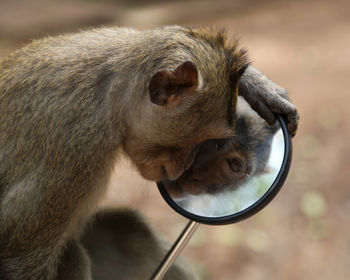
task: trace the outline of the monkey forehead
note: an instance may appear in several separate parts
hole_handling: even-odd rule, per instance
[[[204,110],[196,113],[202,115],[198,118],[194,117],[192,120],[193,115],[188,115],[190,120],[187,120],[188,125],[181,130],[187,134],[188,139],[192,138],[196,143],[204,142],[204,141],[212,139],[225,138],[231,137],[235,134],[234,128],[234,124],[233,126],[228,122],[225,110],[215,107],[212,108],[206,105]]]
[[[219,69],[224,69],[223,73],[234,74],[243,69],[249,64],[246,49],[239,47],[238,40],[229,37],[224,29],[212,28],[184,28],[176,26],[168,26],[149,31],[146,37],[148,47],[150,47],[150,63],[155,63],[161,66],[165,63],[170,64],[179,60],[192,60],[197,66],[201,73],[203,70],[210,69],[211,74],[216,76]],[[229,75],[232,77],[236,75]]]

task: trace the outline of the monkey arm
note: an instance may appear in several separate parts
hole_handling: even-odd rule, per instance
[[[243,96],[244,98],[256,112],[270,124],[275,121],[274,113],[285,115],[287,119],[289,131],[293,137],[296,133],[298,125],[299,116],[295,105],[291,103],[286,90],[268,78],[252,66],[248,66],[241,78],[239,84],[239,95]]]

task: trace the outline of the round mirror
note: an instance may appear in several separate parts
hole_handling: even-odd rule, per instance
[[[249,217],[262,209],[274,198],[282,186],[287,176],[290,166],[292,149],[290,136],[284,118],[278,115],[276,117],[278,121],[272,127],[254,113],[249,112],[249,114],[238,113],[236,125],[236,136],[228,139],[208,140],[200,145],[195,159],[191,167],[180,177],[176,180],[158,182],[158,187],[163,197],[172,208],[183,216],[200,223],[221,225],[236,222]]]

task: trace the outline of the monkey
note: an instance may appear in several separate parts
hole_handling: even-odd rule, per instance
[[[159,234],[149,228],[149,224],[138,212],[127,209],[111,209],[96,213],[96,219],[92,219],[92,223],[82,235],[81,242],[91,260],[92,270],[92,278],[96,280],[121,279],[148,279],[157,266],[168,248],[159,238]],[[204,145],[211,141],[211,149],[201,147],[192,166],[195,177],[202,176],[202,190],[206,189],[203,180],[209,183],[211,179],[217,184],[228,178],[217,175],[224,164],[231,164],[227,160],[237,159],[238,167],[230,169],[231,173],[227,174],[231,188],[233,179],[239,183],[247,174],[247,163],[250,163],[250,176],[264,172],[267,159],[270,152],[272,137],[278,127],[269,125],[254,112],[242,98],[238,96],[236,128],[236,136],[228,139],[212,140],[206,141]],[[166,274],[164,279],[197,279],[188,265],[178,258]],[[259,91],[268,91],[275,90],[285,92],[280,86],[270,80],[264,79],[262,86],[260,77],[256,77],[258,85],[260,81]],[[188,188],[188,180],[179,184]],[[216,158],[224,159],[217,164]],[[220,158],[217,152],[220,147]]]
[[[62,249],[62,253],[58,259],[57,272],[54,278],[58,280],[81,279],[88,280],[92,280],[95,278],[92,278],[91,260],[87,253],[86,248],[81,244],[80,240],[74,239],[75,240],[70,240],[66,243]],[[101,244],[101,240],[99,240],[99,244]]]
[[[126,155],[145,179],[156,181],[166,179],[176,179],[192,164],[200,143],[210,139],[226,138],[234,135],[236,101],[239,90],[238,81],[249,65],[246,51],[233,40],[229,40],[223,31],[170,26],[143,31],[127,28],[106,27],[36,40],[11,54],[0,63],[0,279],[7,279],[88,279],[92,277],[84,269],[75,271],[59,267],[73,258],[83,260],[89,266],[84,249],[77,243],[86,223],[96,210],[98,202],[104,193],[113,166],[120,156]],[[291,130],[295,132],[297,125],[297,112],[293,104],[277,94],[255,95],[264,106],[256,105],[252,107],[274,122],[265,111],[280,112],[289,117]],[[249,89],[240,94],[250,102],[257,103]]]
[[[96,280],[121,279],[150,279],[150,275],[154,272],[156,267],[161,261],[169,247],[160,237],[160,234],[151,229],[148,222],[137,211],[129,209],[108,209],[97,213],[82,235],[80,241],[90,259],[92,279]],[[264,172],[267,159],[270,152],[272,137],[278,127],[269,125],[254,112],[242,98],[238,96],[235,136],[229,139],[211,140],[205,142],[201,147],[192,166],[195,177],[202,176],[202,190],[206,189],[203,180],[206,179],[208,184],[212,180],[216,183],[223,183],[223,179],[229,180],[231,187],[233,179],[238,183],[248,174],[247,163],[249,162],[249,171],[250,176]],[[165,279],[197,279],[190,267],[179,257],[165,275]],[[280,86],[268,79],[261,80],[261,73],[256,79],[256,84],[260,83],[259,88],[254,90],[267,92],[273,90],[285,92]],[[236,158],[236,168],[231,168],[231,173],[227,174],[228,178],[217,175],[224,164],[231,164],[225,161],[235,162]],[[218,166],[215,159],[218,155],[218,145],[220,147],[221,161]],[[188,179],[187,182],[182,181],[180,185],[188,188]],[[210,147],[202,148],[206,145],[211,146],[213,150],[205,151]]]
[[[92,219],[89,225],[81,236],[81,244],[85,249],[91,261],[91,267],[92,279],[97,280],[127,280],[150,279],[152,275],[166,254],[169,247],[160,235],[151,228],[145,218],[137,211],[131,209],[124,208],[120,209],[105,209],[98,212]],[[174,263],[164,277],[165,280],[195,280],[197,277],[187,263],[180,257]]]
[[[278,128],[276,124],[270,125],[252,110],[244,99],[239,96],[236,109],[237,115],[235,130],[235,136],[224,139],[220,139],[208,140],[201,144],[194,161],[190,168],[185,171],[178,179],[173,181],[165,180],[164,184],[170,194],[175,198],[179,198],[189,194],[196,195],[204,193],[214,193],[228,189],[232,190],[237,188],[249,178],[265,172],[265,167],[269,157],[271,149],[272,139]],[[276,88],[278,85],[270,81],[269,84]],[[268,90],[265,85],[265,90]]]
[[[239,93],[255,112],[269,124],[273,125],[275,121],[275,114],[284,115],[286,118],[289,132],[292,137],[294,137],[297,130],[299,119],[299,115],[296,106],[290,102],[290,99],[286,90],[276,83],[269,79],[269,78],[252,66],[249,66],[242,76],[239,82]]]
[[[161,239],[159,233],[154,232],[145,219],[137,211],[129,209],[109,209],[97,213],[91,223],[84,232],[80,240],[90,259],[92,269],[91,273],[94,280],[123,279],[149,279],[156,266],[160,264],[161,258],[165,256],[169,246]],[[260,173],[265,172],[265,167],[270,151],[272,138],[278,127],[274,125],[269,125],[252,110],[242,97],[238,97],[235,137],[227,139],[210,140],[203,143],[191,167],[194,176],[201,179],[201,190],[211,191],[204,185],[223,184],[229,181],[232,188],[232,180],[237,181],[237,186],[248,175],[253,176]],[[178,258],[166,274],[164,279],[197,279],[188,265]],[[262,74],[254,78],[259,87],[254,89],[263,93],[273,90],[285,93],[286,91],[277,84],[266,78],[261,79]],[[221,172],[228,177],[218,175],[225,164],[230,165],[230,161],[237,164],[225,170],[231,173]],[[181,175],[182,180],[179,187],[191,189],[190,180],[184,181]],[[175,189],[174,191],[183,194],[183,190]]]

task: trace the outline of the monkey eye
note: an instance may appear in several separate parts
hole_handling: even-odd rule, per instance
[[[241,158],[237,157],[233,157],[228,159],[227,160],[227,161],[231,170],[236,173],[243,173],[245,170],[245,164],[243,160]]]

